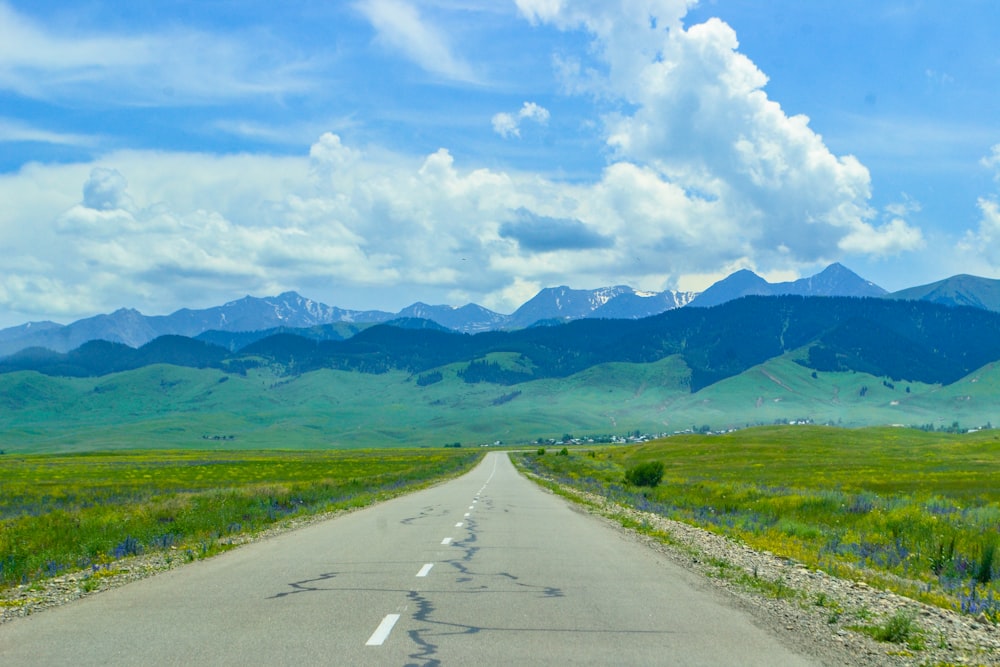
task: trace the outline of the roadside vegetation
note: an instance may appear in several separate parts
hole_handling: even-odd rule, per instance
[[[569,456],[520,455],[520,463],[538,474],[631,507],[695,525],[740,540],[752,548],[770,552],[841,577],[856,579],[932,604],[1000,623],[1000,433],[989,431],[959,435],[898,428],[843,429],[801,426],[754,428],[724,436],[685,435],[634,446],[572,451]],[[653,482],[662,465],[662,479]]]
[[[98,579],[120,558],[159,550],[181,559],[194,560],[228,548],[227,536],[259,531],[287,518],[363,506],[468,470],[483,456],[480,452],[446,449],[440,450],[316,451],[143,451],[62,455],[0,456],[0,589],[31,583],[71,570],[89,569]]]

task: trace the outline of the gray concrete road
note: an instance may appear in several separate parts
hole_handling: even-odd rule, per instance
[[[692,574],[519,476],[504,453],[490,453],[474,471],[455,481],[375,506],[0,626],[0,665],[704,665],[777,666],[816,664],[788,649]]]

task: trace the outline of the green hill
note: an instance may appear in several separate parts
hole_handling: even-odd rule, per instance
[[[326,369],[293,376],[255,368],[242,377],[217,370],[160,365],[94,378],[52,378],[33,372],[0,374],[0,448],[9,453],[138,448],[275,448],[290,449],[418,446],[437,447],[458,442],[467,447],[496,442],[526,443],[549,438],[673,432],[708,426],[716,430],[799,420],[855,426],[868,424],[949,425],[954,421],[969,426],[1000,422],[1000,406],[994,398],[1000,390],[1000,366],[991,365],[951,386],[904,383],[857,372],[816,372],[796,362],[802,350],[759,365],[693,394],[689,390],[691,371],[677,354],[649,364],[620,363],[599,364],[565,378],[546,378],[509,386],[463,380],[464,362],[435,368],[433,383],[422,385],[418,376],[400,371],[372,374]],[[497,363],[519,364],[517,355],[489,357]]]

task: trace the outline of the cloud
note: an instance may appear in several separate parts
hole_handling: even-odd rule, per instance
[[[95,167],[91,172],[90,177],[83,187],[83,206],[94,210],[103,211],[118,209],[129,210],[134,207],[127,193],[127,181],[121,173],[113,169]]]
[[[452,80],[467,82],[474,82],[478,80],[471,66],[454,53],[446,34],[424,18],[413,4],[404,0],[364,0],[354,5],[368,20],[376,31],[378,41],[393,50],[398,52],[428,72]]]
[[[908,226],[905,221],[896,218],[878,227],[866,224],[858,225],[846,236],[839,241],[839,246],[847,252],[877,256],[886,256],[920,249],[924,247],[925,243],[921,230]]]
[[[957,246],[958,251],[984,259],[988,262],[994,271],[1000,264],[1000,202],[995,198],[985,198],[978,199],[978,207],[981,213],[978,229],[974,231],[968,230]]]
[[[599,233],[578,220],[555,218],[537,215],[522,208],[514,212],[514,219],[500,224],[499,233],[501,237],[515,240],[522,249],[533,252],[550,252],[560,250],[578,250],[611,248],[614,244],[614,239]]]
[[[57,132],[33,126],[16,119],[0,118],[0,143],[26,142],[73,146],[89,146],[97,143],[98,138],[85,135],[70,133]]]
[[[8,3],[0,0],[0,88],[25,97],[50,101],[85,99],[101,105],[191,104],[285,94],[313,89],[316,83],[311,76],[311,63],[286,55],[295,51],[259,34],[243,40],[220,34],[208,34],[185,28],[173,28],[151,33],[122,34],[57,30],[19,12]]]
[[[525,102],[520,111],[515,114],[501,112],[493,116],[492,123],[494,131],[506,139],[512,136],[520,137],[520,125],[522,120],[531,120],[542,125],[546,125],[550,117],[549,111],[533,102]]]
[[[680,210],[708,203],[714,218],[712,225],[728,234],[721,243],[740,245],[749,260],[774,270],[832,259],[846,252],[877,256],[918,248],[922,234],[900,217],[877,229],[872,223],[875,213],[870,206],[871,188],[869,172],[854,156],[834,156],[803,115],[789,116],[765,93],[766,77],[740,50],[736,34],[730,26],[716,18],[685,28],[681,22],[692,2],[677,0],[641,0],[561,2],[550,0],[518,0],[518,7],[529,21],[551,24],[562,30],[584,30],[593,37],[591,60],[563,61],[561,69],[568,90],[588,91],[617,101],[624,110],[605,119],[606,140],[617,161],[642,168],[644,181],[654,178],[680,189],[685,195]],[[695,229],[685,234],[697,239]]]
[[[983,157],[980,162],[983,166],[994,171],[994,179],[1000,182],[1000,144],[997,144],[992,147],[991,152],[988,156]]]
[[[978,198],[977,204],[980,214],[977,230],[967,230],[963,237],[956,245],[957,250],[966,255],[970,255],[986,262],[985,271],[996,271],[1000,266],[1000,201],[996,195]],[[994,170],[994,179],[1000,183],[1000,144],[996,144],[991,149],[990,154],[981,159],[980,164],[990,170]]]

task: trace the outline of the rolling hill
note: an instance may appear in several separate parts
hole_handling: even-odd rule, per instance
[[[181,336],[164,336],[138,348],[97,340],[64,354],[34,348],[0,361],[0,448],[12,451],[71,450],[75,448],[169,446],[299,447],[437,445],[446,442],[526,441],[572,434],[658,433],[697,428],[725,429],[779,421],[807,421],[840,424],[980,425],[1000,419],[1000,314],[974,308],[878,298],[766,297],[752,296],[709,308],[679,308],[642,320],[582,319],[556,326],[471,335],[455,333],[426,320],[405,320],[369,327],[344,340],[323,340],[281,331],[236,350]]]

